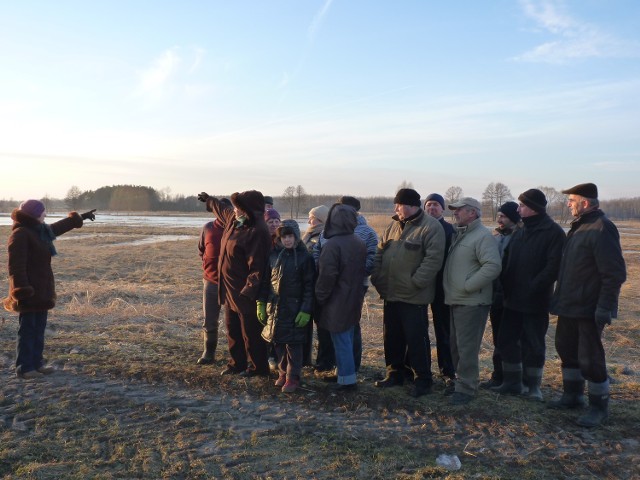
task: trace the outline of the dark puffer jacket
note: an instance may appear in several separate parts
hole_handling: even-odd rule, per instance
[[[221,305],[229,305],[232,311],[255,314],[256,302],[260,289],[261,280],[265,270],[271,248],[271,237],[263,217],[264,211],[264,198],[261,192],[252,190],[239,193],[234,193],[231,197],[231,202],[247,214],[247,220],[242,224],[238,222],[233,209],[226,206],[213,197],[208,198],[206,204],[208,210],[214,212],[216,216],[224,226],[224,231],[221,242],[218,270],[220,276],[219,289],[219,301]]]
[[[512,310],[527,313],[548,313],[554,284],[557,277],[565,238],[564,230],[545,213],[523,218],[523,227],[518,229],[511,235],[511,239],[504,252],[503,261],[503,269],[500,277],[504,296],[504,306]]]
[[[17,209],[12,212],[11,217],[14,222],[8,244],[9,296],[3,300],[4,308],[9,311],[16,312],[35,312],[46,311],[54,308],[56,301],[55,285],[53,272],[51,267],[52,247],[51,240],[73,229],[82,227],[83,221],[77,212],[68,213],[68,217],[48,225],[42,224],[36,219]],[[42,239],[47,230],[51,232],[54,237],[49,240]]]
[[[367,249],[363,240],[354,234],[357,223],[357,214],[353,207],[341,204],[334,204],[330,209],[324,231],[324,235],[327,240],[323,246],[318,261],[318,276],[315,289],[316,300],[319,307],[317,325],[331,332],[340,333],[359,323],[364,295],[363,282],[366,276],[365,268]]]
[[[617,314],[618,298],[621,286],[626,281],[626,265],[622,254],[618,230],[600,209],[585,213],[572,222],[563,251],[559,274],[551,305],[551,313],[572,318],[593,318],[597,306],[611,312],[614,318]]]
[[[315,265],[312,256],[300,239],[299,225],[293,220],[284,220],[280,229],[288,227],[293,230],[296,240],[296,246],[290,249],[284,248],[272,251],[270,256],[266,274],[263,279],[259,300],[267,303],[268,321],[261,335],[265,340],[283,344],[302,344],[307,342],[307,327],[296,327],[295,322],[296,317],[299,312],[312,314],[313,304]]]

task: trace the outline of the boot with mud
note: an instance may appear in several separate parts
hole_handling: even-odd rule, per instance
[[[503,383],[496,387],[491,387],[490,390],[495,393],[513,395],[521,395],[523,392],[522,375],[523,377],[522,366],[521,362],[516,364],[512,363],[503,362]]]
[[[204,341],[204,350],[202,356],[198,359],[197,364],[206,365],[213,364],[215,360],[215,353],[217,345],[218,337],[218,333],[216,329],[211,331],[206,331],[203,333]]]
[[[584,394],[585,385],[585,381],[579,369],[563,369],[562,371],[563,379],[563,393],[560,399],[549,401],[546,407],[554,409],[581,409],[587,406]]]

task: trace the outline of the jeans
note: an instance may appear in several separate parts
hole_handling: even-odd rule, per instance
[[[45,331],[48,313],[47,311],[40,312],[19,313],[19,325],[16,350],[17,355],[16,360],[16,371],[23,374],[27,372],[39,369],[43,364],[43,355]]]
[[[352,327],[345,331],[338,333],[331,332],[331,336],[335,352],[335,357],[337,366],[338,376],[337,383],[343,385],[356,384],[356,374],[353,351],[353,344],[355,327]]]

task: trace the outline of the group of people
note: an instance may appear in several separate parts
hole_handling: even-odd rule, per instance
[[[256,190],[234,193],[229,199],[213,197],[202,191],[197,197],[216,218],[203,227],[198,246],[203,270],[204,350],[197,363],[213,364],[218,340],[218,316],[223,309],[230,357],[221,375],[269,376],[271,355],[278,377],[274,384],[288,394],[300,387],[303,366],[310,365],[314,322],[318,340],[315,371],[334,383],[333,389],[346,392],[356,390],[362,352],[360,320],[364,297],[371,283],[383,300],[383,337],[386,374],[374,387],[391,389],[409,381],[414,398],[431,393],[433,384],[428,326],[430,305],[436,341],[438,367],[452,405],[465,405],[474,399],[480,387],[499,394],[522,395],[542,401],[541,383],[545,359],[545,341],[550,313],[558,315],[555,344],[562,363],[563,395],[548,405],[555,408],[578,409],[586,406],[585,385],[588,381],[588,410],[577,419],[579,426],[599,427],[608,417],[609,384],[602,338],[603,329],[617,316],[618,295],[627,275],[617,228],[599,208],[597,185],[588,182],[563,191],[574,219],[567,234],[546,212],[547,200],[542,190],[530,189],[500,207],[494,234],[481,222],[482,204],[469,196],[446,205],[442,195],[433,192],[423,201],[415,189],[401,188],[394,197],[395,213],[379,238],[360,213],[360,201],[348,195],[329,207],[321,205],[309,210],[309,227],[303,236],[296,220],[281,220],[271,198]],[[67,218],[47,226],[44,204],[37,200],[28,200],[12,213],[14,223],[9,242],[9,295],[4,301],[5,309],[19,313],[16,372],[20,378],[33,378],[53,372],[42,360],[47,312],[56,303],[51,262],[54,238],[95,218],[94,210],[81,214],[72,211]],[[492,378],[480,383],[479,353],[488,317],[491,323],[494,346]],[[444,219],[445,206],[453,212],[454,225]]]

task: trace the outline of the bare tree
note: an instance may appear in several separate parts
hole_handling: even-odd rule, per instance
[[[82,197],[82,192],[79,187],[73,185],[68,191],[64,199],[64,201],[68,208],[72,210],[76,210],[80,208]]]
[[[460,199],[463,195],[463,191],[461,187],[457,186],[450,186],[446,191],[444,197],[447,204],[454,203]]]
[[[412,189],[414,188],[412,182],[409,182],[405,180],[403,180],[399,186],[397,188],[396,192],[393,193],[397,193],[398,190],[409,188],[407,189]]]
[[[489,210],[493,221],[496,220],[497,213],[501,205],[507,201],[513,198],[509,188],[504,184],[500,182],[491,182],[486,188],[482,196],[483,203]]]
[[[301,204],[304,199],[306,199],[307,195],[305,189],[300,185],[298,185],[295,190],[296,202],[296,216],[291,218],[297,218],[300,216],[300,212]]]
[[[287,186],[283,192],[283,200],[289,203],[290,211],[290,218],[293,218],[294,202],[296,195],[296,187],[294,186]]]
[[[567,196],[554,188],[554,187],[539,186],[538,189],[544,193],[547,200],[547,212],[556,219],[559,223],[566,223],[569,215],[569,211],[567,205]]]

